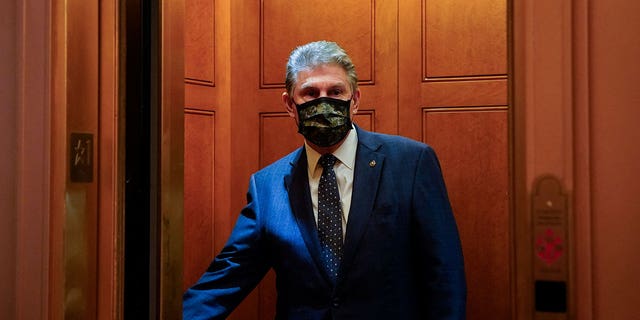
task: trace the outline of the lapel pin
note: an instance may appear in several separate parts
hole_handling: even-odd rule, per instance
[[[374,167],[376,166],[376,162],[375,160],[371,160],[369,163],[369,166],[373,168]]]

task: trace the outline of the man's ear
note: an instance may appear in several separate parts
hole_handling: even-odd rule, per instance
[[[352,114],[356,114],[358,110],[359,106],[360,98],[361,93],[359,87],[354,93],[352,100],[353,100],[353,105],[351,108],[351,110]]]
[[[282,101],[285,108],[290,117],[295,118],[296,114],[296,110],[295,105],[292,99],[287,92],[283,92],[282,97]]]

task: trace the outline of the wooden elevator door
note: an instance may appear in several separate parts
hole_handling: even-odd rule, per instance
[[[185,288],[196,281],[223,244],[245,200],[249,175],[298,147],[302,142],[293,122],[282,107],[280,96],[284,89],[284,70],[288,54],[297,45],[320,39],[336,41],[347,50],[356,65],[362,92],[360,110],[353,120],[367,130],[403,135],[431,144],[438,153],[463,242],[468,286],[468,319],[508,319],[512,311],[511,219],[509,209],[507,66],[507,0],[484,0],[471,2],[401,1],[342,1],[338,8],[321,0],[300,1],[278,0],[252,1],[218,1],[186,0],[185,43],[185,253],[184,258]],[[273,319],[276,299],[273,273],[269,274],[232,315],[233,319]]]

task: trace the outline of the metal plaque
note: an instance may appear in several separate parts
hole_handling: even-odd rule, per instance
[[[93,134],[85,133],[71,133],[70,140],[70,178],[71,182],[82,182],[87,183],[93,181]]]

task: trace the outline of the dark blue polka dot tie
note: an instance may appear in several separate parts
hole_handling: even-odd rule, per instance
[[[338,158],[330,154],[324,154],[319,160],[320,165],[324,168],[320,179],[318,191],[318,232],[321,248],[322,259],[325,267],[331,277],[335,281],[342,256],[342,210],[336,177],[333,167]]]

